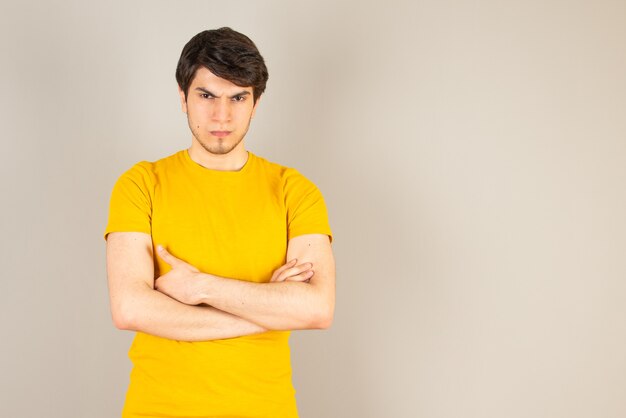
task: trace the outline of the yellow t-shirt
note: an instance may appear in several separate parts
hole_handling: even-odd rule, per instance
[[[285,264],[288,239],[302,234],[319,233],[331,235],[325,203],[317,187],[295,170],[272,163],[249,152],[247,163],[237,172],[209,170],[194,162],[185,149],[155,162],[140,162],[121,176],[113,188],[110,204],[109,221],[104,235],[116,231],[133,231],[151,234],[153,245],[163,244],[171,253],[205,272],[221,276],[256,282],[268,282],[275,269]],[[129,352],[133,366],[122,417],[138,417],[259,417],[284,418],[297,417],[295,394],[291,380],[290,350],[288,344],[289,332],[271,331],[266,333],[229,339],[200,342],[177,341],[137,332]],[[155,278],[167,272],[170,267],[155,256]]]

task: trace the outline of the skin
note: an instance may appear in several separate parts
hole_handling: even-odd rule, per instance
[[[113,322],[118,329],[138,331],[170,339],[184,341],[204,341],[236,337],[264,332],[266,329],[254,323],[208,306],[191,306],[180,302],[154,289],[153,250],[150,234],[135,232],[115,232],[108,235],[107,242],[107,266],[110,300]]]
[[[114,232],[107,236],[107,270],[113,320],[117,328],[144,332],[162,337],[184,341],[202,341],[235,337],[273,330],[328,328],[332,322],[335,300],[335,271],[333,254],[328,236],[319,234],[300,235],[289,240],[286,260],[291,260],[275,271],[269,283],[255,283],[212,275],[174,257],[161,247],[154,255],[151,235],[137,232]],[[235,171],[242,169],[248,158],[244,139],[259,102],[253,102],[253,87],[241,87],[216,76],[205,68],[200,68],[191,84],[187,96],[179,89],[182,111],[186,114],[192,135],[192,143],[188,151],[193,161],[209,169]],[[154,280],[154,256],[159,256],[173,268],[168,272]]]
[[[192,133],[192,144],[189,150],[190,157],[199,164],[207,168],[218,170],[237,171],[244,165],[248,157],[244,144],[244,139],[257,108],[259,101],[253,102],[253,88],[238,86],[229,81],[216,76],[203,66],[197,72],[191,84],[187,96],[179,87],[179,92],[182,110],[187,116],[189,126]],[[220,132],[229,134],[221,136]]]
[[[255,283],[216,276],[198,271],[196,268],[173,256],[161,247],[157,251],[159,256],[173,267],[171,271],[157,279],[155,283],[156,289],[182,302],[193,305],[206,304],[250,321],[268,329],[277,330],[310,329],[327,329],[332,323],[335,299],[335,277],[334,260],[328,236],[320,234],[308,234],[292,238],[289,242],[287,256],[293,260],[276,271],[270,283]]]

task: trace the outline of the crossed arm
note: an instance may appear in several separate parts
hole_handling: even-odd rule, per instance
[[[139,331],[167,338],[186,341],[201,341],[236,337],[272,330],[327,328],[331,325],[334,308],[335,279],[334,262],[329,240],[326,235],[313,234],[296,237],[289,241],[287,256],[288,260],[298,259],[298,263],[289,263],[276,271],[270,283],[255,283],[220,277],[201,272],[194,267],[162,250],[157,254],[173,267],[170,272],[154,280],[152,241],[148,234],[132,232],[110,233],[107,240],[107,265],[113,321],[118,328]]]

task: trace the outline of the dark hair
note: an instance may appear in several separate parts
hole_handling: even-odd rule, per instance
[[[207,30],[199,33],[190,39],[183,49],[176,70],[176,81],[187,98],[188,90],[199,67],[205,67],[215,75],[242,87],[253,87],[253,97],[255,102],[265,90],[268,77],[268,72],[263,59],[254,43],[246,36],[228,27],[223,27],[219,29]]]

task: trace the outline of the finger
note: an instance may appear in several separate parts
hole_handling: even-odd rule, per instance
[[[314,270],[308,270],[306,271],[301,273],[293,276],[288,277],[285,281],[303,282],[307,282],[312,278],[314,274]]]
[[[290,277],[298,275],[307,271],[311,269],[313,265],[311,264],[313,263],[303,263],[303,264],[290,268],[287,269],[280,274],[278,278],[278,281],[283,281]]]
[[[281,273],[286,269],[290,267],[293,267],[297,261],[297,259],[293,259],[282,266],[276,270],[274,272],[270,281],[271,282],[277,281],[278,278]]]
[[[275,271],[279,274],[281,273],[288,268],[292,267],[296,265],[297,259],[293,259],[282,266],[278,269]]]
[[[182,260],[180,260],[169,253],[163,246],[159,245],[157,247],[157,253],[161,259],[171,266],[182,263]]]

